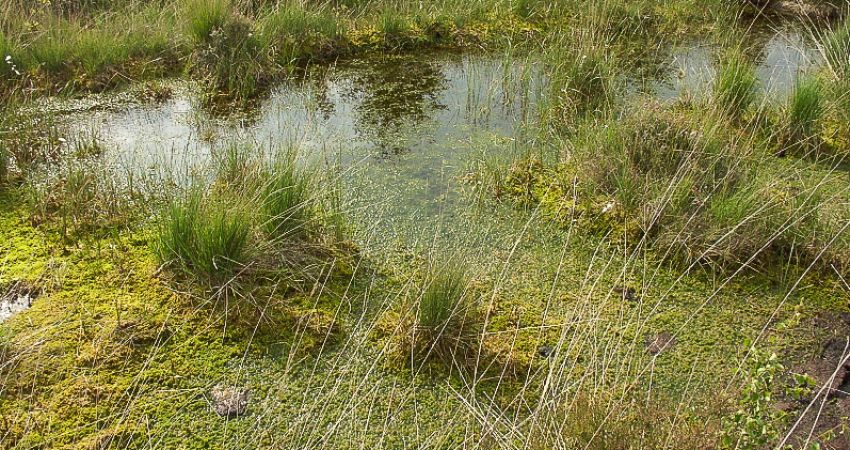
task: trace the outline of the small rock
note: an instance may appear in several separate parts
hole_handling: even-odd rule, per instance
[[[676,344],[676,340],[674,336],[667,331],[651,335],[646,338],[646,347],[648,352],[652,355],[657,355],[661,353],[672,349]]]
[[[624,286],[619,286],[614,288],[614,292],[620,295],[626,301],[637,301],[637,295],[635,289],[630,287]]]
[[[548,358],[554,354],[554,348],[551,346],[547,345],[543,345],[538,348],[538,355],[544,358]]]
[[[797,408],[797,404],[793,402],[789,401],[785,401],[783,402],[777,402],[774,406],[778,411],[782,411],[787,413],[793,411]]]
[[[213,410],[220,416],[228,418],[234,418],[242,415],[246,412],[250,394],[248,389],[218,385],[211,390],[212,404]]]

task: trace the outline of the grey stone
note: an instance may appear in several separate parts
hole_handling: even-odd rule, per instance
[[[212,398],[212,409],[220,416],[228,418],[233,418],[246,414],[250,396],[250,391],[247,389],[229,386],[216,385],[211,391],[210,394]]]

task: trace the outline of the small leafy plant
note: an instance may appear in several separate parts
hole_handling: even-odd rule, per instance
[[[747,373],[746,382],[740,398],[739,409],[734,413],[723,420],[723,435],[721,440],[722,448],[732,448],[744,450],[753,450],[765,448],[779,439],[779,424],[785,419],[785,414],[773,407],[773,390],[778,374],[784,369],[775,353],[767,353],[753,349],[751,356],[751,365]]]

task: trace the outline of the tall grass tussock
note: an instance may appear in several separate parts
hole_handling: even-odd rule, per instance
[[[733,52],[722,60],[714,83],[713,94],[714,100],[719,109],[733,117],[740,118],[747,112],[756,100],[757,78],[753,64],[738,52]]]
[[[326,230],[325,223],[333,214],[321,200],[318,191],[320,184],[309,168],[300,168],[292,151],[273,151],[268,155],[255,146],[241,143],[231,143],[216,152],[213,159],[215,179],[212,185],[206,188],[195,187],[174,198],[162,212],[154,245],[161,262],[173,262],[189,275],[219,283],[227,281],[239,273],[274,269],[280,258],[291,260],[301,259],[306,255],[285,255],[290,251],[308,251],[305,246],[292,245],[310,243]]]
[[[315,219],[314,209],[316,205],[312,196],[316,194],[310,190],[315,186],[313,175],[307,172],[298,169],[293,156],[281,156],[261,172],[261,177],[264,181],[259,193],[260,197],[259,202],[263,217],[263,227],[267,234],[274,240],[280,240],[307,232],[311,220]]]
[[[323,60],[338,52],[341,46],[339,42],[343,38],[345,23],[339,23],[327,6],[321,5],[308,8],[305,4],[293,1],[281,4],[258,19],[258,27],[259,33],[274,62],[281,66],[287,66],[296,61]]]
[[[819,140],[822,123],[824,117],[825,101],[824,97],[825,93],[820,80],[814,77],[808,77],[798,80],[789,100],[787,108],[787,125],[792,145],[816,146]]]
[[[217,198],[201,191],[190,191],[186,197],[173,200],[167,207],[158,229],[155,245],[156,251],[162,261],[175,263],[182,269],[193,274],[205,277],[214,282],[226,282],[249,262],[252,241],[250,220],[246,220],[249,213],[234,206],[232,199]]]
[[[835,77],[840,78],[846,78],[850,73],[850,21],[845,21],[832,28],[820,33],[818,37],[820,51],[826,63],[828,68]]]
[[[209,43],[213,38],[215,33],[221,32],[232,18],[231,16],[235,13],[230,1],[228,0],[187,0],[183,7],[188,33],[189,35],[196,44],[202,44]]]
[[[469,277],[463,262],[457,257],[432,262],[425,276],[415,306],[415,313],[413,333],[413,354],[420,361],[426,361],[432,358],[445,363],[451,367],[457,366],[466,369],[467,358],[472,356],[470,352],[477,350],[481,323]]]

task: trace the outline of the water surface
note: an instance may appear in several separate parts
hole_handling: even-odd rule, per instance
[[[749,45],[745,50],[745,55],[751,57],[756,66],[756,72],[759,82],[759,90],[767,102],[780,102],[792,92],[799,76],[820,65],[821,57],[814,43],[807,36],[804,31],[794,28],[782,28],[777,30],[763,30],[751,33]],[[717,69],[723,58],[723,50],[716,44],[706,41],[697,41],[674,48],[669,63],[669,76],[655,84],[654,91],[659,98],[670,101],[685,98],[695,100],[701,100],[711,93],[712,88]]]
[[[500,233],[485,230],[502,227],[496,220],[470,214],[475,205],[463,195],[466,187],[460,180],[475,161],[512,154],[516,148],[526,148],[537,119],[537,105],[546,91],[543,65],[532,60],[486,56],[446,56],[394,57],[358,61],[319,69],[298,80],[280,84],[251,113],[214,117],[199,106],[193,89],[178,89],[172,98],[160,104],[133,104],[116,109],[77,112],[69,117],[76,129],[92,131],[111,149],[106,158],[111,164],[139,174],[166,174],[181,183],[196,177],[198,171],[208,167],[212,153],[235,140],[251,140],[264,147],[295,148],[312,163],[330,167],[329,172],[340,173],[347,206],[361,229],[365,227],[386,241],[424,242],[438,234],[462,234],[473,248]],[[755,33],[747,54],[755,61],[763,97],[779,102],[792,90],[798,75],[816,66],[819,55],[799,30],[784,29]],[[671,49],[668,75],[653,82],[653,91],[661,100],[700,99],[709,94],[722,52],[716,45],[699,42]]]
[[[250,114],[218,119],[199,108],[191,89],[177,90],[176,96],[160,104],[132,104],[116,110],[87,111],[72,115],[71,121],[78,130],[95,133],[112,152],[105,156],[110,163],[137,173],[158,174],[164,172],[178,180],[189,180],[207,166],[214,151],[234,140],[250,140],[266,147],[296,148],[315,164],[328,164],[342,173],[342,182],[352,213],[362,226],[384,228],[379,234],[392,240],[402,235],[424,240],[467,209],[468,204],[460,200],[464,187],[459,179],[482,154],[509,152],[527,124],[533,120],[544,83],[540,65],[529,61],[481,56],[445,56],[437,58],[393,57],[377,60],[357,61],[316,71],[303,79],[281,84]]]

